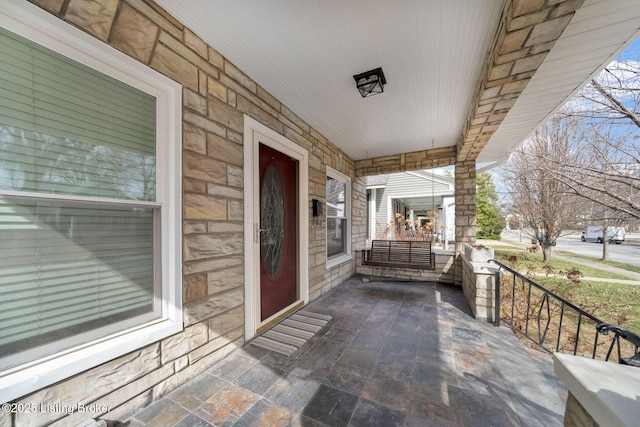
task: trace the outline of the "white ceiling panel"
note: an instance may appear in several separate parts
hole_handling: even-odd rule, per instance
[[[192,0],[184,2],[157,0],[159,4],[188,27],[289,108],[355,159],[359,159],[431,148],[433,139],[436,147],[456,145],[460,137],[477,80],[500,17],[504,0],[398,0],[325,0],[321,1],[279,0],[250,0],[240,1]],[[387,82],[383,94],[364,99],[359,96],[352,75],[382,66]]]
[[[155,0],[164,8],[295,113],[356,160],[427,149],[456,145],[460,140],[484,62],[495,36],[505,0],[187,0]],[[478,158],[479,163],[500,160],[596,72],[635,38],[640,27],[640,3],[636,0],[586,0]],[[382,94],[363,99],[356,89],[353,75],[381,66],[388,82]]]

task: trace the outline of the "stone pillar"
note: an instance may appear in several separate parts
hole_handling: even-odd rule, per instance
[[[461,254],[464,250],[465,244],[475,244],[476,238],[476,164],[474,160],[455,163],[455,170],[455,271],[456,283],[462,283],[462,267]]]
[[[569,392],[565,410],[564,423],[565,427],[599,427],[599,425],[588,412],[580,403],[571,392]]]
[[[489,260],[494,258],[494,249],[483,247],[476,247],[466,244],[464,250],[460,255],[462,270],[462,287],[465,298],[473,314],[476,319],[494,323],[496,318],[495,311],[495,277],[496,265],[487,263]]]

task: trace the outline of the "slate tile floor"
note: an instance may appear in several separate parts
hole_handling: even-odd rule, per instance
[[[460,287],[431,283],[365,282],[354,276],[309,305],[309,310],[331,315],[333,319],[314,337],[289,358],[248,344],[188,383],[134,415],[128,422],[131,427],[286,426],[544,426],[562,425],[566,391],[554,375],[550,356],[525,349],[508,329],[495,327],[472,318]]]

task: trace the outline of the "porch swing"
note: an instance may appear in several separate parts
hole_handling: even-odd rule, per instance
[[[362,265],[407,269],[428,270],[435,270],[435,254],[432,249],[433,237],[436,231],[432,229],[431,235],[429,240],[371,240],[371,247],[362,250]],[[435,195],[434,180],[432,177],[431,184],[431,198],[432,210],[435,209]],[[432,140],[432,150],[434,146],[434,140]]]

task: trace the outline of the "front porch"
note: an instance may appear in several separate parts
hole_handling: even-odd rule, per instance
[[[2,295],[20,296],[20,308],[5,296],[6,332],[22,337],[0,372],[0,398],[17,410],[0,413],[0,426],[71,426],[89,418],[129,421],[130,426],[264,425],[272,418],[274,425],[475,425],[483,418],[495,425],[556,425],[562,422],[565,392],[553,375],[550,358],[525,350],[508,330],[488,325],[490,280],[462,288],[451,285],[464,283],[463,247],[476,241],[476,169],[484,163],[498,164],[535,126],[636,36],[640,15],[629,0],[516,0],[437,4],[410,1],[411,7],[393,8],[380,0],[370,9],[384,28],[354,25],[361,16],[356,9],[319,2],[279,8],[265,2],[221,4],[159,0],[5,0],[0,3],[0,26],[8,38],[31,53],[33,46],[81,63],[72,67],[102,73],[158,105],[150,110],[148,156],[139,166],[140,189],[157,188],[158,197],[130,195],[133,173],[121,159],[138,158],[142,150],[135,142],[107,143],[102,137],[74,138],[85,133],[75,128],[58,136],[73,120],[62,117],[51,126],[61,154],[49,149],[51,168],[40,176],[51,189],[70,176],[88,176],[97,158],[83,154],[112,152],[110,179],[122,194],[107,200],[99,178],[88,195],[41,192],[19,176],[0,189],[9,201],[5,243],[7,280]],[[246,313],[258,313],[259,280],[253,275],[261,244],[257,174],[252,150],[253,134],[288,140],[299,163],[297,222],[298,296],[312,309],[334,318],[311,342],[291,357],[273,355],[247,343],[267,319],[251,322]],[[367,176],[440,167],[455,165],[455,245],[451,251],[436,251],[435,270],[398,270],[392,273],[396,282],[361,282],[356,274],[388,276],[382,267],[362,268],[359,257],[366,240]],[[78,253],[122,282],[122,295],[113,295],[111,305],[140,288],[130,276],[129,258],[112,264],[97,257],[95,248],[103,248],[109,260],[114,247],[99,235],[74,233],[75,228],[95,230],[94,216],[78,213],[85,204],[113,205],[132,214],[127,227],[119,225],[121,214],[104,214],[104,236],[118,230],[126,247],[141,247],[139,271],[147,272],[146,317],[79,339],[72,329],[88,320],[78,315],[63,338],[74,338],[72,344],[39,342],[40,331],[24,314],[53,313],[36,292],[24,296],[14,290],[13,260],[33,276],[23,288],[45,286],[62,319],[76,304],[68,297],[58,306],[58,284],[76,292],[64,264],[39,259],[41,253],[60,255],[71,266]],[[364,102],[353,85],[352,75],[382,61],[390,81],[386,94]],[[30,170],[37,156],[19,154],[34,140],[20,137],[2,150],[19,160],[8,171]],[[46,215],[46,236],[61,246],[38,247],[50,241],[31,231],[43,229],[32,207],[13,214],[24,198],[26,205],[51,204],[62,214]],[[341,181],[349,209],[328,216],[327,180]],[[16,117],[28,117],[7,135],[25,135],[41,120],[16,108]],[[101,124],[107,100],[87,89]],[[13,236],[33,236],[23,253],[16,250]],[[76,99],[71,90],[58,84],[58,100]],[[49,282],[41,283],[40,270],[61,272]],[[401,50],[391,42],[399,37],[414,41]],[[15,73],[31,94],[34,80]],[[252,52],[230,46],[224,40],[243,42]],[[147,212],[143,227],[136,227],[141,210]],[[93,411],[77,411],[78,405],[92,405]],[[210,32],[227,28],[227,38]],[[92,299],[101,309],[107,298]],[[56,251],[56,247],[69,247],[79,252]],[[14,98],[4,98],[14,112]],[[154,174],[145,166],[157,164]]]
[[[256,347],[249,343],[189,382],[131,417],[129,426],[298,425],[470,426],[489,423],[496,426],[541,425],[562,425],[567,392],[554,375],[551,358],[543,353],[525,349],[508,328],[494,327],[472,317],[460,287],[432,282],[363,282],[361,276],[354,276],[311,303],[308,310],[331,315],[333,319],[311,340],[290,357]]]

